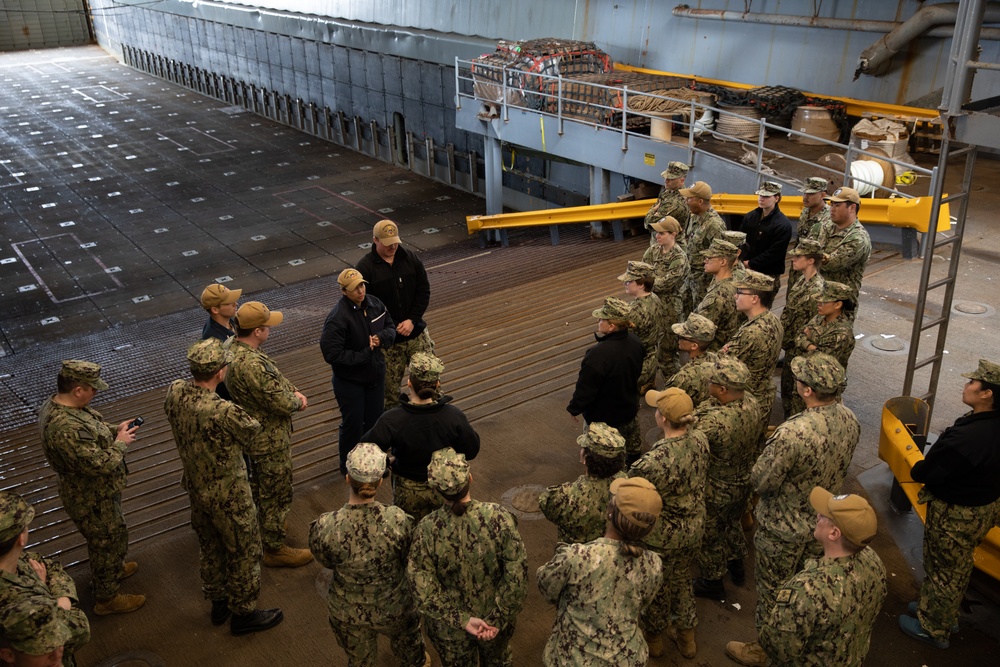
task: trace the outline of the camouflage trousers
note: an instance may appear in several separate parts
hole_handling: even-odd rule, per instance
[[[685,283],[685,310],[684,314],[685,318],[689,314],[699,305],[706,295],[711,284],[714,279],[714,275],[693,269],[689,275]]]
[[[658,348],[646,353],[644,357],[638,384],[641,393],[643,387],[655,384],[656,374],[659,366],[658,359]]]
[[[386,367],[385,376],[385,396],[384,409],[387,410],[398,405],[401,391],[402,380],[407,370],[411,357],[418,352],[434,353],[434,344],[426,328],[416,338],[402,342],[397,342],[384,351],[384,355]]]
[[[791,370],[791,358],[786,352],[785,362],[782,369],[781,378],[781,399],[784,418],[786,420],[792,416],[801,412],[805,409],[804,401],[798,394],[796,390],[795,378]]]
[[[292,501],[292,467],[290,446],[286,445],[276,451],[265,454],[255,454],[250,456],[251,465],[250,484],[259,522],[261,539],[264,549],[271,551],[278,550],[285,542],[285,519],[290,510]]]
[[[761,420],[759,424],[756,453],[756,459],[763,451],[766,439],[765,436],[770,423],[772,409],[776,396],[776,389],[772,381],[770,381],[765,391],[760,393],[753,393],[754,397],[757,398],[761,412]]]
[[[400,508],[414,518],[415,523],[435,510],[443,506],[445,500],[436,490],[428,486],[426,482],[415,481],[395,474],[392,475],[393,504]]]
[[[759,526],[754,536],[755,558],[755,580],[758,599],[755,614],[755,621],[758,631],[767,623],[775,603],[777,590],[793,575],[802,569],[807,559],[820,557],[823,549],[811,535],[801,541],[788,541]]]
[[[401,667],[421,667],[424,663],[424,642],[421,632],[419,616],[412,610],[402,615],[395,624],[380,626],[373,626],[348,622],[331,615],[329,621],[337,642],[347,654],[347,667],[373,667],[377,666],[378,642],[378,634],[388,637],[392,651]],[[330,605],[335,603],[331,598]]]
[[[735,486],[718,486],[710,480],[710,490],[706,497],[706,510],[703,535],[700,549],[696,559],[703,578],[710,580],[720,580],[726,573],[729,560],[742,559],[747,555],[746,539],[741,523],[742,516],[746,510],[750,489],[749,485]]]
[[[926,574],[920,588],[917,616],[923,629],[935,639],[949,639],[951,627],[957,622],[960,604],[970,581],[973,565],[973,552],[1000,517],[1000,499],[988,505],[973,507],[950,504],[936,498],[923,488],[918,499],[928,504],[923,547],[923,563]]]
[[[480,641],[463,631],[464,637],[458,638],[452,628],[439,626],[435,622],[427,621],[427,632],[441,660],[442,667],[513,667],[513,661],[509,643],[514,631],[514,623],[499,624],[499,632],[492,641]]]
[[[640,617],[640,623],[643,630],[652,635],[660,635],[668,626],[680,630],[693,629],[697,624],[697,616],[690,569],[694,547],[663,550],[650,549],[660,556],[662,565],[662,584],[655,597]]]
[[[638,413],[633,419],[625,424],[611,425],[616,428],[625,440],[626,458],[627,461],[634,461],[641,455],[643,448],[642,436],[639,425],[638,417]]]
[[[86,540],[92,577],[92,586],[97,601],[107,600],[115,596],[118,590],[124,567],[125,556],[128,550],[128,532],[122,512],[120,493],[109,497],[66,497],[60,492],[65,510]]]
[[[191,524],[198,538],[200,549],[200,571],[204,596],[211,601],[226,600],[231,611],[238,614],[249,613],[255,609],[260,589],[260,578],[262,551],[257,513],[248,491],[240,502],[228,502],[221,506],[204,506],[191,497]]]
[[[660,342],[657,355],[658,359],[658,367],[664,378],[666,380],[672,377],[680,370],[680,364],[678,358],[679,351],[677,345],[677,337],[668,326]]]

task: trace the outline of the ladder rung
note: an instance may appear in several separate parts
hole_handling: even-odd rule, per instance
[[[932,398],[936,395],[936,392],[931,392],[929,391],[920,396],[916,397],[917,398],[924,401],[929,403]]]
[[[928,291],[954,282],[954,278],[950,277],[946,277],[934,282],[928,284],[925,291]]]
[[[924,359],[916,362],[914,365],[914,370],[921,368],[930,364],[940,359],[942,355],[936,354]]]
[[[941,204],[944,204],[969,197],[967,192],[958,192],[949,195],[941,199]]]
[[[970,144],[963,147],[949,152],[949,157],[958,157],[975,150],[979,147],[973,144]]]
[[[943,239],[934,243],[933,248],[936,249],[949,245],[955,244],[959,240],[959,236],[951,236]]]
[[[928,329],[932,328],[941,324],[948,321],[947,317],[942,316],[922,324],[920,330],[920,331],[924,331]]]

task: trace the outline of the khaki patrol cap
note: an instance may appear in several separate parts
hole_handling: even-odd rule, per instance
[[[741,231],[727,230],[720,235],[722,239],[736,246],[743,244],[746,240],[747,234]]]
[[[714,322],[707,318],[697,313],[691,313],[684,322],[672,324],[671,329],[673,333],[682,338],[695,341],[701,343],[708,343],[714,340],[715,334],[717,328]]]
[[[774,196],[781,193],[782,187],[779,183],[771,181],[765,181],[760,184],[759,189],[754,193],[758,196]]]
[[[679,194],[683,197],[694,197],[706,200],[710,200],[712,196],[712,189],[705,181],[696,181],[693,185],[687,188],[683,188],[679,190]]]
[[[430,464],[427,469],[428,485],[437,490],[444,495],[455,495],[465,487],[469,479],[469,467],[464,454],[460,454],[450,447],[434,451]]]
[[[338,282],[343,291],[352,291],[357,288],[360,283],[368,283],[357,269],[349,268],[342,271],[338,277]]]
[[[48,596],[37,595],[18,599],[0,611],[0,626],[4,638],[9,642],[11,647],[19,652],[34,656],[43,656],[63,646],[72,638],[72,631],[66,622],[62,620],[56,599]]]
[[[187,358],[190,364],[191,372],[199,374],[214,374],[232,361],[233,354],[223,346],[222,342],[214,337],[198,341],[190,346],[187,351]]]
[[[104,380],[100,378],[101,366],[93,362],[78,360],[66,360],[62,362],[60,375],[68,380],[84,383],[98,390],[104,390],[108,388],[108,384]]]
[[[684,417],[692,414],[694,410],[693,402],[689,395],[682,389],[676,387],[672,387],[661,391],[651,390],[646,392],[645,401],[649,406],[657,408],[658,412],[669,421],[676,423]]]
[[[444,370],[444,364],[439,358],[429,353],[424,352],[420,352],[412,355],[408,368],[408,372],[410,377],[422,382],[428,382],[437,381]]]
[[[854,290],[846,284],[834,281],[826,281],[818,296],[818,302],[831,302],[836,301],[855,302],[855,297]]]
[[[398,225],[394,222],[388,219],[384,219],[374,225],[373,236],[386,245],[401,244],[399,236]]]
[[[677,161],[672,161],[667,164],[667,169],[661,172],[661,177],[665,179],[670,179],[684,177],[690,170],[690,166],[684,163]]]
[[[646,479],[639,477],[619,478],[612,481],[610,488],[618,512],[624,516],[632,523],[639,527],[649,529],[654,525],[662,509],[662,500],[655,486]],[[653,516],[651,520],[644,516],[640,518],[637,514]]]
[[[845,538],[854,544],[864,546],[870,543],[877,533],[877,517],[875,512],[867,501],[860,496],[852,494],[842,495],[834,495],[821,487],[813,487],[809,497],[810,503],[818,513],[832,520],[837,526]]]
[[[221,284],[217,283],[213,283],[204,289],[201,295],[200,299],[202,307],[207,310],[214,307],[236,303],[239,299],[242,293],[242,289],[232,290]]]
[[[810,177],[805,180],[804,186],[798,190],[800,193],[809,194],[819,193],[821,192],[825,193],[828,186],[828,182],[826,178],[822,177]]]
[[[366,443],[362,442],[355,446],[349,453],[346,460],[346,468],[351,479],[361,483],[374,483],[383,478],[387,467],[387,455],[379,446],[373,443]]]
[[[604,302],[601,308],[592,311],[593,317],[606,320],[615,321],[629,321],[631,314],[631,308],[628,303],[617,297],[607,297]]]
[[[650,229],[659,232],[679,233],[681,229],[680,223],[672,216],[668,215],[649,225]]]
[[[734,259],[738,253],[738,247],[732,244],[719,238],[714,238],[708,248],[701,253],[701,257],[704,259],[722,257],[728,259]]]
[[[800,238],[795,246],[789,254],[792,256],[823,255],[823,245],[819,240],[808,238]]]
[[[270,311],[263,303],[256,301],[251,301],[243,304],[238,310],[236,316],[237,326],[241,329],[253,329],[259,327],[266,326],[271,327],[279,325],[283,320],[283,314],[279,311]]]
[[[773,291],[774,287],[774,279],[770,276],[753,270],[747,269],[744,274],[735,284],[736,288],[750,289],[761,292],[766,292]]]
[[[750,372],[747,366],[739,359],[727,355],[723,355],[718,357],[714,368],[710,376],[710,382],[727,388],[735,391],[744,390],[750,381]]]
[[[35,514],[34,508],[20,496],[9,492],[0,492],[0,543],[10,540],[23,532],[33,519]]]
[[[645,279],[647,280],[655,278],[655,268],[651,265],[647,263],[639,261],[628,261],[626,272],[618,277],[617,279],[621,281],[633,281],[637,279]]]
[[[794,357],[791,362],[791,369],[793,377],[807,386],[820,393],[833,395],[841,393],[845,387],[846,374],[844,368],[833,356],[820,352],[814,352],[807,355]]]
[[[613,458],[625,452],[625,440],[618,430],[603,422],[591,422],[588,426],[587,431],[577,437],[577,443],[580,447],[600,456],[608,458]]]
[[[1000,385],[1000,365],[980,358],[977,370],[962,375],[962,377],[983,381],[991,384]]]
[[[847,187],[842,187],[835,190],[833,194],[824,198],[825,200],[835,202],[851,202],[860,205],[861,199],[859,194],[855,189]]]

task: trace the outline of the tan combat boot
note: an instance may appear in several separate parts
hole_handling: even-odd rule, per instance
[[[432,659],[429,653],[425,649],[424,658],[424,662],[422,666],[423,667],[432,667]]]
[[[128,613],[136,610],[143,606],[146,599],[144,595],[138,595],[117,593],[114,597],[103,601],[97,601],[94,609],[94,613],[99,616],[122,613]]]
[[[662,634],[652,634],[644,631],[644,636],[647,644],[650,657],[660,657],[664,654],[663,639]]]
[[[726,648],[726,654],[738,663],[751,667],[765,667],[767,663],[767,657],[759,643],[755,641],[749,642],[742,642],[732,641],[727,643]]]
[[[291,568],[303,566],[313,561],[313,554],[307,549],[300,549],[292,548],[286,545],[282,545],[279,549],[273,551],[269,550],[265,550],[263,560],[263,564],[268,567],[287,567]]]
[[[689,659],[696,657],[697,648],[695,640],[694,629],[692,628],[682,630],[678,630],[670,626],[665,634],[674,642],[682,656]]]
[[[132,561],[130,562],[124,562],[123,568],[122,579],[127,578],[135,574],[138,569],[138,565],[137,562]]]

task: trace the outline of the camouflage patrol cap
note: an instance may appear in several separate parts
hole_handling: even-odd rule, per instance
[[[679,233],[681,229],[680,223],[672,216],[668,215],[649,225],[650,229],[658,232]]]
[[[833,194],[824,198],[825,200],[833,202],[850,202],[860,205],[861,198],[859,193],[855,189],[847,187],[842,187],[835,190]]]
[[[710,200],[712,196],[712,189],[705,181],[696,181],[693,185],[687,188],[683,188],[679,190],[679,194],[683,197],[691,197],[700,198],[706,200]]]
[[[715,238],[711,242],[710,246],[701,253],[701,257],[705,259],[722,257],[728,259],[734,259],[738,253],[738,248],[733,244],[719,238]]]
[[[701,343],[708,343],[714,340],[717,327],[714,322],[703,316],[697,313],[691,313],[684,322],[672,324],[671,329],[673,333],[682,338],[695,341]]]
[[[270,311],[262,302],[256,301],[251,301],[243,304],[238,310],[236,314],[237,326],[242,329],[252,329],[264,326],[271,327],[279,325],[283,320],[283,314],[279,311]]]
[[[794,248],[788,253],[792,256],[798,256],[819,255],[823,254],[823,245],[819,240],[808,238],[800,238]]]
[[[461,491],[469,481],[469,465],[464,454],[457,453],[454,449],[449,447],[435,451],[427,469],[428,485],[437,490],[444,495],[454,495]]]
[[[1000,365],[980,358],[977,370],[962,375],[962,377],[986,382],[990,384],[1000,385]]]
[[[432,382],[438,380],[444,369],[444,364],[439,358],[431,354],[424,352],[420,352],[412,355],[408,368],[408,372],[410,377],[422,382]]]
[[[101,366],[93,362],[78,360],[64,360],[61,365],[60,375],[68,380],[84,383],[98,390],[104,390],[108,388],[108,384],[104,380],[100,378]]]
[[[642,279],[649,280],[655,278],[655,268],[651,265],[647,263],[639,261],[628,261],[626,272],[617,278],[621,281],[633,281],[637,279]]]
[[[604,302],[601,308],[595,309],[592,313],[593,317],[606,320],[620,322],[628,321],[631,315],[631,308],[628,303],[617,297],[607,297]]]
[[[0,543],[10,540],[23,532],[33,519],[35,514],[34,508],[20,496],[14,493],[6,492],[0,492]]]
[[[746,241],[747,234],[745,232],[730,230],[726,230],[721,233],[721,238],[735,246],[738,246],[742,244]]]
[[[239,299],[242,293],[242,289],[232,290],[221,284],[217,283],[213,283],[204,289],[201,295],[200,299],[202,307],[207,310],[214,307],[236,303]]]
[[[655,523],[662,509],[662,500],[655,486],[645,478],[639,477],[619,478],[612,481],[610,489],[616,507],[619,513],[623,515],[632,523],[642,528],[651,528]]]
[[[342,271],[338,277],[338,282],[343,291],[352,291],[357,288],[360,283],[369,283],[357,269],[350,268]]]
[[[742,277],[735,282],[735,288],[750,289],[761,292],[769,292],[774,290],[774,280],[771,276],[749,269],[747,269]]]
[[[667,164],[667,169],[661,172],[661,177],[665,179],[670,179],[684,177],[690,170],[690,166],[684,163],[677,161],[672,161]]]
[[[779,183],[771,181],[765,181],[760,184],[759,189],[754,193],[758,196],[774,196],[781,193],[782,187]]]
[[[588,426],[587,431],[577,437],[577,445],[602,457],[613,458],[625,452],[625,440],[618,430],[603,422],[591,422]]]
[[[808,177],[805,181],[804,186],[798,190],[800,193],[809,194],[819,193],[821,192],[825,193],[828,186],[828,182],[826,178],[822,177]]]
[[[385,219],[377,223],[374,227],[372,235],[385,245],[401,244],[399,236],[398,226],[395,222]]]
[[[195,342],[187,349],[187,358],[190,364],[191,372],[199,374],[213,374],[217,372],[224,366],[230,363],[233,355],[218,339],[213,337]]]
[[[810,493],[809,497],[810,503],[818,513],[832,520],[840,530],[843,536],[855,545],[864,546],[870,543],[877,533],[877,515],[866,499],[854,494],[840,495],[834,495],[822,487],[816,486]]]
[[[373,443],[366,443],[362,442],[355,446],[349,453],[346,460],[346,468],[351,479],[363,483],[374,483],[383,478],[387,467],[387,455],[379,446]]]
[[[846,284],[834,281],[826,281],[817,298],[819,302],[831,302],[836,301],[855,302],[855,297],[854,290]]]
[[[846,374],[844,368],[834,357],[822,352],[814,352],[807,355],[794,357],[791,362],[791,369],[793,377],[818,393],[835,395],[841,393],[845,387]]]
[[[723,355],[718,357],[715,366],[710,375],[710,382],[727,388],[731,390],[737,391],[745,389],[750,380],[750,372],[747,366],[741,361],[733,356]]]
[[[671,387],[662,391],[650,390],[646,392],[645,397],[646,404],[657,409],[660,414],[670,422],[677,423],[684,417],[692,414],[694,410],[693,402],[689,395],[682,389],[675,387]]]
[[[34,656],[45,655],[62,647],[71,639],[73,632],[62,618],[56,599],[49,596],[36,595],[21,598],[0,610],[0,626],[3,638],[7,640],[12,648],[22,653]]]

